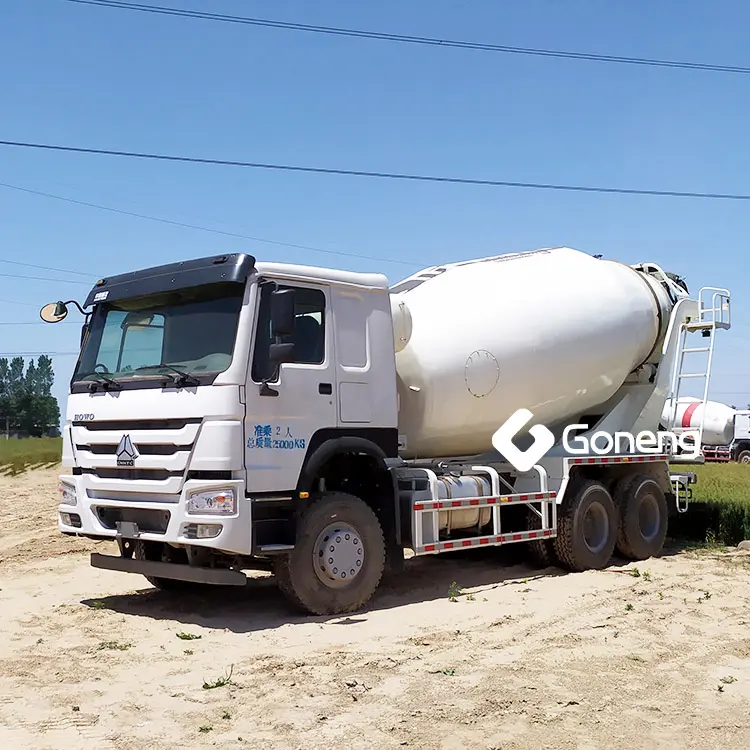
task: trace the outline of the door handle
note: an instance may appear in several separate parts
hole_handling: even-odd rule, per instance
[[[318,389],[320,394],[331,395],[332,393],[332,383],[320,383]]]

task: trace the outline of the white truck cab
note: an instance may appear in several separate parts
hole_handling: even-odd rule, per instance
[[[348,456],[349,467],[338,466],[325,487],[329,491],[355,489],[365,500],[379,489],[378,482],[368,483],[368,472],[388,477],[383,460],[397,456],[397,408],[393,336],[387,280],[383,275],[328,271],[310,267],[257,262],[250,255],[229,255],[188,261],[99,280],[88,296],[81,352],[72,378],[64,425],[59,529],[95,538],[118,538],[124,558],[93,557],[93,564],[145,571],[158,586],[177,588],[181,580],[159,577],[160,563],[208,562],[208,567],[185,569],[193,582],[245,583],[244,576],[229,569],[234,556],[266,556],[294,548],[294,515],[301,498],[306,499],[326,482],[325,466]],[[391,488],[389,507],[381,509],[382,521],[395,533],[395,497]],[[42,317],[53,322],[65,316],[66,304],[47,305]],[[207,552],[219,550],[222,566]]]

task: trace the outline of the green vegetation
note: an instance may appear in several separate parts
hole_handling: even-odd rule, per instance
[[[27,364],[23,357],[0,358],[0,443],[0,474],[18,474],[30,469],[58,464],[61,456],[61,439],[47,436],[59,434],[60,412],[57,401],[51,394],[54,378],[51,359],[43,354],[35,362],[32,358]]]
[[[47,438],[5,439],[0,436],[0,475],[15,475],[34,468],[40,468],[52,466],[59,464],[61,459],[62,443],[62,438]]]
[[[27,364],[21,355],[11,359],[0,357],[0,428],[12,433],[20,433],[25,436],[40,437],[51,434],[59,434],[60,410],[56,399],[52,396],[51,391],[54,384],[54,374],[51,358],[42,354],[36,361],[32,359]]]
[[[687,513],[680,516],[670,522],[670,536],[698,541],[728,545],[735,545],[745,539],[750,539],[750,466],[736,463],[713,463],[700,466],[674,466],[676,470],[696,471],[697,484],[693,486],[693,497]]]

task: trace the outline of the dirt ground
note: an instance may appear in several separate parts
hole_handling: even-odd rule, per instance
[[[670,549],[661,557],[638,565],[617,563],[605,571],[569,574],[527,568],[503,550],[408,560],[407,575],[384,586],[367,611],[345,618],[301,617],[286,604],[267,575],[253,580],[246,589],[217,592],[204,600],[157,593],[143,578],[90,568],[86,552],[114,546],[70,539],[56,533],[56,471],[39,471],[20,478],[0,478],[5,501],[0,505],[0,746],[9,750],[261,748],[268,750],[364,750],[409,747],[425,750],[676,748],[750,747],[750,554],[736,551]],[[452,601],[448,593],[454,580],[463,592]]]

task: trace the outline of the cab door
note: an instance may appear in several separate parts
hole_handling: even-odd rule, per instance
[[[259,285],[255,335],[246,391],[245,444],[245,464],[248,493],[257,493],[293,490],[296,486],[309,441],[317,430],[337,427],[337,402],[333,321],[329,286],[303,283],[280,283],[261,281]],[[290,332],[279,339],[273,335],[272,312],[274,289],[289,290],[293,298],[293,323]],[[291,353],[282,361],[274,360],[274,354],[279,352],[279,344],[292,344]]]

